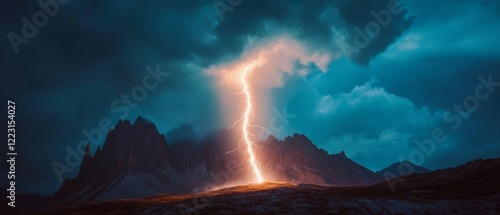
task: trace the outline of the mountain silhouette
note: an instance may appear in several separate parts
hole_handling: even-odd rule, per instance
[[[108,134],[102,148],[98,148],[95,153],[91,156],[91,145],[87,145],[86,151],[76,178],[66,179],[53,198],[54,205],[75,205],[87,202],[98,202],[116,199],[137,198],[144,198],[159,194],[170,194],[174,195],[201,192],[226,186],[250,183],[254,181],[252,172],[246,160],[248,156],[245,147],[237,147],[241,137],[235,130],[224,129],[210,134],[197,141],[188,140],[169,145],[153,123],[139,116],[133,124],[127,120],[120,120]],[[305,135],[295,134],[280,141],[272,135],[265,140],[255,142],[255,150],[257,159],[260,163],[260,168],[266,180],[286,182],[293,184],[313,184],[327,186],[364,186],[383,181],[381,177],[346,157],[344,152],[337,154],[329,154],[325,151],[316,147]]]
[[[431,171],[424,167],[419,166],[408,161],[401,161],[403,162],[398,162],[393,164],[381,170],[376,172],[377,175],[387,180],[395,178],[401,176],[405,176],[415,174],[419,174],[431,172]]]

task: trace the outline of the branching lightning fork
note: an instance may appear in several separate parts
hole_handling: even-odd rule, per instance
[[[249,131],[250,123],[250,116],[253,112],[252,99],[248,84],[246,79],[249,72],[255,67],[256,63],[260,63],[260,61],[254,62],[245,67],[241,77],[241,81],[243,85],[243,90],[245,95],[246,101],[246,108],[243,117],[243,123],[242,127],[243,137],[244,140],[247,145],[247,152],[249,155],[249,161],[254,173],[258,183],[260,183],[264,181],[255,157],[253,149],[253,142],[250,137],[252,135]]]
[[[258,127],[260,126],[251,125],[250,121],[252,120],[255,115],[253,110],[252,97],[249,85],[247,78],[249,73],[258,65],[261,65],[263,62],[261,58],[260,58],[255,61],[253,61],[245,66],[239,80],[243,87],[243,92],[237,93],[232,93],[231,95],[237,94],[238,95],[245,95],[244,99],[239,103],[239,107],[244,101],[245,105],[245,110],[242,116],[233,124],[231,128],[233,128],[237,124],[241,122],[242,124],[241,128],[242,130],[242,138],[239,142],[237,148],[233,149],[225,154],[231,153],[239,149],[241,143],[244,142],[246,145],[246,151],[249,156],[248,161],[252,169],[257,182],[260,183],[264,181],[263,177],[260,171],[260,167],[259,163],[256,159],[253,148],[254,146],[254,142],[251,137],[258,138],[248,130],[252,127]]]

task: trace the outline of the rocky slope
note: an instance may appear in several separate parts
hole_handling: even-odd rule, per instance
[[[75,208],[69,208],[47,213],[51,214],[198,214],[343,214],[492,214],[500,214],[500,159],[474,161],[458,167],[440,170],[429,173],[409,175],[404,178],[396,178],[390,181],[367,187],[327,187],[303,184],[295,185],[287,183],[272,183],[252,184],[222,189],[203,193],[179,196],[160,195],[152,198],[142,199],[120,200],[101,203],[92,203],[84,204]]]
[[[286,137],[282,142],[271,135],[267,140],[259,142],[256,147],[260,149],[257,158],[263,165],[264,172],[270,176],[269,180],[276,181],[283,181],[296,184],[301,183],[306,183],[319,185],[342,186],[361,186],[373,184],[381,181],[381,178],[369,170],[347,158],[344,152],[338,154],[330,155],[326,151],[319,149],[304,135],[295,134],[291,137]]]

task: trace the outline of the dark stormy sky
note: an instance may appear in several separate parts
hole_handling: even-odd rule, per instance
[[[68,147],[77,150],[79,142],[88,140],[84,132],[98,129],[103,121],[113,125],[121,118],[133,120],[141,114],[153,122],[174,141],[185,136],[200,136],[232,124],[241,115],[240,94],[230,94],[239,90],[237,78],[245,64],[262,59],[249,78],[255,103],[255,124],[266,127],[257,134],[263,137],[271,133],[280,138],[296,133],[306,134],[318,147],[335,154],[343,151],[355,161],[374,171],[404,159],[434,169],[458,165],[472,159],[497,157],[500,153],[500,87],[491,82],[500,82],[500,0],[433,1],[429,0],[392,2],[388,1],[345,0],[325,1],[232,0],[148,1],[71,0],[66,2],[61,0],[57,10],[43,20],[42,7],[35,1],[2,1],[0,6],[1,40],[1,92],[3,101],[10,99],[16,101],[17,183],[19,192],[53,193],[61,184],[51,165],[56,162],[65,166]],[[140,91],[146,77],[150,77],[146,82],[149,89],[130,107],[122,97]],[[28,27],[23,31],[24,17],[31,22],[38,16],[36,34]],[[152,77],[146,67],[156,71],[157,65],[160,72],[170,74],[165,77]],[[74,167],[72,173],[63,173],[62,178],[75,176],[79,167]],[[428,143],[434,137],[438,142]]]

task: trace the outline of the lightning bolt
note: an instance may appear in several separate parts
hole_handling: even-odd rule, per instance
[[[249,73],[254,67],[257,64],[261,64],[262,62],[259,58],[259,62],[254,62],[249,65],[245,67],[240,79],[243,85],[243,91],[245,96],[246,108],[244,113],[242,117],[243,119],[242,129],[244,142],[246,143],[247,147],[247,151],[250,156],[249,161],[253,170],[253,172],[256,178],[258,183],[264,182],[264,180],[257,164],[258,163],[255,157],[253,149],[254,142],[250,138],[251,134],[248,130],[250,126],[250,117],[253,113],[252,100],[251,94],[249,89],[249,85],[246,78]]]

